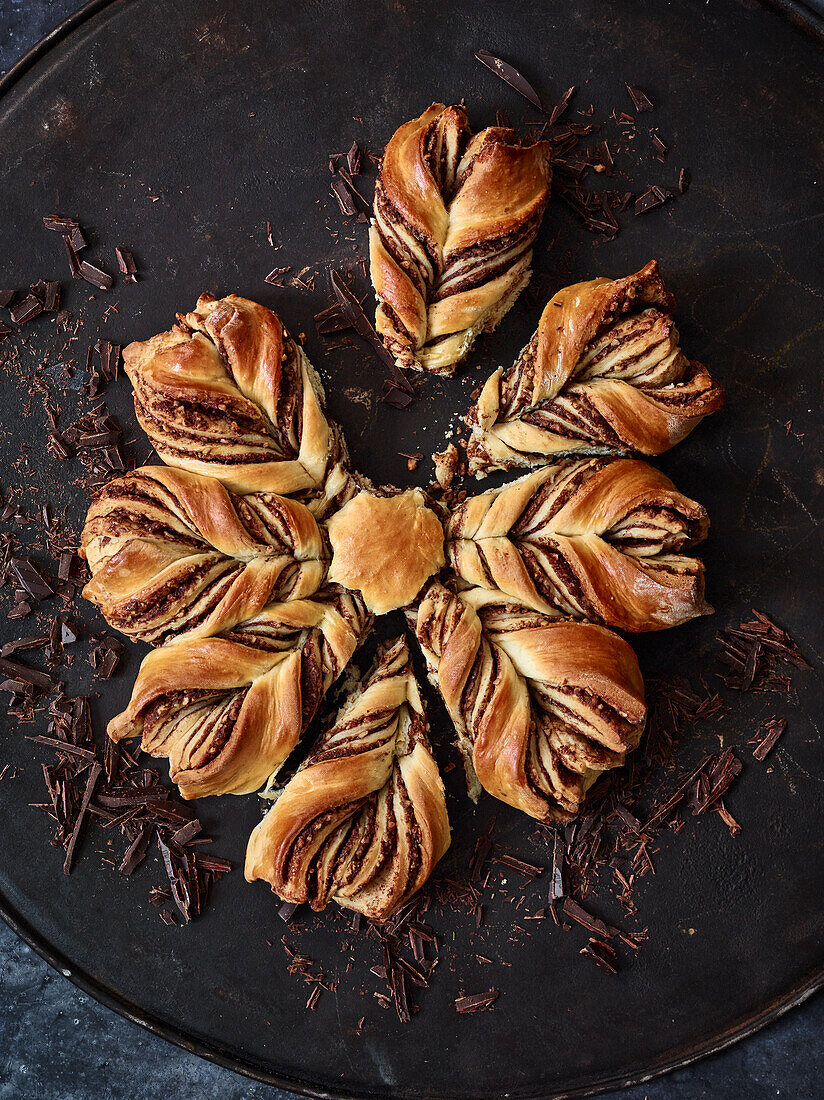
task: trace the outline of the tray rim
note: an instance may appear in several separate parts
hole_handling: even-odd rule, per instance
[[[318,1087],[270,1070],[250,1059],[244,1059],[207,1040],[194,1036],[183,1028],[159,1018],[117,994],[82,968],[78,968],[21,914],[0,889],[0,916],[6,925],[64,979],[122,1018],[140,1026],[177,1047],[251,1079],[318,1100],[383,1100],[389,1095],[383,1090],[363,1090],[356,1092]],[[763,1008],[742,1019],[721,1035],[698,1041],[686,1053],[678,1052],[663,1057],[647,1071],[625,1076],[603,1076],[593,1083],[558,1093],[533,1093],[534,1100],[577,1100],[644,1083],[722,1051],[757,1032],[806,1000],[824,987],[824,970],[823,966],[804,983],[792,989]],[[0,77],[0,99],[4,96],[36,63],[80,26],[105,9],[124,4],[129,0],[89,0],[55,26]],[[785,18],[824,46],[824,18],[801,0],[760,0],[777,16]],[[525,1093],[519,1100],[528,1100]]]

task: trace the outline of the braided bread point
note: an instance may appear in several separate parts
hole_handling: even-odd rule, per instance
[[[98,493],[89,510],[81,537],[81,550],[93,574],[82,595],[96,605],[110,624],[128,636],[157,645],[182,638],[204,637],[222,632],[257,614],[267,603],[310,596],[323,585],[330,557],[317,523],[309,509],[296,501],[267,492],[240,496],[228,492],[218,480],[166,467],[144,467],[107,483]]]
[[[543,311],[537,330],[513,366],[505,374],[501,367],[489,378],[466,420],[472,434],[467,447],[470,474],[520,466],[541,465],[558,452],[636,452],[656,456],[678,443],[707,415],[723,405],[723,390],[700,363],[689,361],[681,350],[672,318],[674,300],[663,284],[656,260],[633,275],[615,280],[600,278],[570,286],[557,293]]]
[[[592,458],[557,462],[497,489],[464,501],[451,516],[447,528],[447,558],[452,568],[468,586],[496,589],[509,598],[545,614],[589,621],[632,632],[655,630],[675,626],[713,611],[704,599],[704,570],[702,562],[681,552],[707,537],[708,519],[704,508],[676,491],[669,479],[648,464],[637,460]]]
[[[142,662],[127,709],[108,724],[108,734],[114,741],[141,736],[143,750],[154,756],[169,758],[170,777],[185,800],[210,795],[252,793],[277,772],[312,719],[324,694],[340,675],[373,622],[359,596],[334,586],[317,593],[313,599],[270,604],[254,617],[218,637],[183,641],[151,652]]]
[[[193,312],[182,316],[170,331],[124,348],[124,365],[133,387],[136,416],[161,459],[169,465],[219,479],[227,488],[238,493],[265,491],[288,495],[322,486],[327,472],[346,451],[339,430],[328,423],[322,410],[324,396],[320,381],[299,345],[289,336],[277,316],[265,307],[234,295],[218,300],[204,293]]]
[[[378,301],[375,327],[399,366],[449,376],[468,354],[478,333],[494,329],[529,281],[533,245],[549,195],[549,145],[545,142],[520,147],[512,130],[494,126],[472,136],[463,108],[435,103],[418,118],[401,126],[386,147],[375,191],[374,217],[370,230],[371,275]]]
[[[478,784],[499,799],[539,820],[567,820],[578,812],[589,787],[603,771],[622,765],[626,753],[638,745],[645,719],[643,683],[635,655],[625,640],[599,626],[557,620],[503,601],[500,594],[475,588],[457,595],[433,581],[411,618],[433,682],[439,690],[458,733],[458,744],[466,760],[470,794],[477,798]]]
[[[399,638],[380,649],[373,668],[348,697],[333,726],[323,733],[264,819],[252,832],[247,849],[245,871],[246,880],[265,879],[280,898],[322,910],[331,900],[375,920],[386,920],[419,890],[451,843],[442,781],[428,741],[426,717],[406,642]]]

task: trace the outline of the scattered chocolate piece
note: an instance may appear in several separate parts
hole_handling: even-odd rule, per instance
[[[763,761],[774,747],[787,728],[787,718],[772,717],[763,721],[759,727],[759,732],[763,731],[763,736],[753,750],[753,757],[759,761]]]
[[[567,109],[571,100],[577,91],[576,87],[572,86],[564,93],[558,102],[553,108],[549,120],[549,125],[554,126]],[[589,132],[589,128],[586,128],[586,132]]]
[[[66,251],[71,273],[73,279],[79,280],[84,277],[81,270],[80,261],[72,243],[72,238],[64,235],[63,240]]]
[[[68,843],[63,868],[64,874],[70,874],[74,858],[75,847],[81,831],[93,792],[102,771],[101,765],[95,762],[91,767],[86,783],[80,807],[77,814]]]
[[[278,287],[283,287],[286,285],[285,280],[285,276],[291,269],[291,265],[288,266],[278,267],[274,269],[265,277],[264,281],[268,284]]]
[[[394,388],[407,395],[409,404],[414,397],[412,385],[397,365],[377,334],[358,300],[346,284],[338,271],[332,271],[331,276],[331,283],[341,309],[357,333],[371,343],[377,355],[389,370]]]
[[[21,558],[12,558],[8,563],[18,582],[29,596],[38,601],[42,600],[54,595],[53,589],[37,567],[27,559]]]
[[[636,216],[644,214],[656,208],[664,203],[666,196],[661,190],[653,185],[648,188],[649,189],[636,199],[634,210]]]
[[[664,162],[669,151],[669,148],[659,135],[655,134],[652,137],[652,144],[655,157],[662,162]]]
[[[638,87],[627,83],[626,87],[635,108],[637,112],[641,113],[650,111],[654,109],[654,105],[647,95]]]
[[[46,229],[66,234],[71,234],[74,230],[79,229],[79,222],[75,219],[61,216],[54,214],[50,214],[43,217],[43,224]]]
[[[23,324],[31,320],[42,312],[44,307],[40,298],[33,294],[29,295],[13,306],[10,310],[10,317],[15,324]]]
[[[101,269],[94,266],[87,261],[82,261],[79,268],[82,278],[96,287],[101,290],[110,290],[114,283],[114,278]]]
[[[342,179],[334,178],[331,185],[331,190],[338,203],[341,213],[347,216],[351,216],[357,214],[357,208],[351,194],[350,190]]]
[[[129,282],[135,282],[136,278],[137,268],[132,253],[127,249],[121,246],[116,246],[115,252],[120,272],[126,276],[124,281]]]
[[[491,1009],[493,1005],[499,996],[499,991],[493,988],[483,993],[466,996],[466,995],[458,997],[454,1002],[457,1012],[463,1014],[468,1014]]]
[[[87,245],[84,235],[79,225],[76,225],[69,236],[69,242],[72,249],[75,253],[82,251]]]
[[[361,160],[361,151],[356,140],[353,140],[352,144],[346,155],[348,171],[352,176],[356,176],[360,174]]]
[[[678,190],[681,195],[687,192],[691,182],[691,174],[690,170],[686,168],[682,168],[679,173],[678,186]]]
[[[591,937],[588,944],[580,950],[580,954],[591,959],[599,968],[610,974],[617,974],[618,970],[616,965],[617,953],[610,943]]]
[[[513,66],[485,50],[478,50],[475,54],[476,59],[542,112],[546,112],[540,97],[528,80]]]

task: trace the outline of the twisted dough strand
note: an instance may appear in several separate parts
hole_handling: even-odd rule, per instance
[[[331,900],[376,920],[386,920],[421,887],[449,845],[450,837],[442,782],[428,742],[425,712],[405,641],[401,637],[380,650],[372,670],[349,696],[332,727],[323,734],[262,822],[254,830],[248,843],[245,873],[247,880],[266,879],[281,898],[323,909]]]
[[[633,632],[669,628],[711,611],[704,599],[704,564],[681,551],[706,537],[709,522],[704,508],[677,492],[669,479],[646,463],[634,460],[593,458],[558,462],[490,492],[468,499],[451,515],[447,529],[447,559],[466,585],[498,590],[506,596],[545,614],[581,619]]]
[[[127,709],[108,724],[108,735],[115,741],[142,735],[142,749],[153,756],[169,758],[170,777],[185,799],[226,793],[243,794],[254,791],[279,769],[312,719],[325,692],[340,675],[373,621],[359,596],[332,585],[310,599],[269,604],[259,614],[218,637],[183,641],[151,652],[142,662]]]
[[[387,145],[376,187],[370,242],[371,276],[378,300],[376,328],[400,367],[451,375],[470,350],[478,332],[493,330],[529,281],[532,248],[549,195],[548,143],[520,147],[510,130],[493,126],[472,137],[463,108],[435,103],[422,116],[401,126]]]
[[[178,316],[178,325],[141,343],[131,343],[124,351],[124,367],[133,385],[136,416],[161,459],[169,465],[216,478],[235,493],[266,491],[289,495],[322,487],[327,473],[346,453],[339,430],[328,423],[322,410],[323,390],[315,372],[299,345],[290,337],[275,314],[257,303],[232,295],[218,301],[204,293],[192,313]]]
[[[324,582],[329,555],[316,520],[303,504],[268,492],[241,497],[228,492],[218,480],[166,467],[144,467],[110,482],[99,492],[89,509],[80,542],[93,576],[82,594],[99,608],[110,624],[128,636],[157,645],[178,639],[219,633],[258,613],[268,602],[311,596]]]
[[[602,771],[623,764],[625,753],[638,745],[645,718],[643,684],[635,655],[626,642],[602,627],[557,620],[505,602],[499,594],[476,589],[456,595],[434,581],[411,617],[433,682],[439,690],[458,733],[458,744],[466,759],[471,794],[477,794],[477,783],[494,796],[539,820],[566,820],[578,811],[588,788]]]
[[[545,308],[534,336],[507,373],[500,368],[490,377],[466,420],[472,433],[467,449],[470,473],[541,464],[558,452],[639,452],[650,455],[662,453],[683,439],[702,418],[723,404],[723,391],[701,364],[689,361],[679,347],[679,336],[672,319],[673,300],[663,283],[655,260],[640,271],[620,280],[598,279],[570,286],[557,293]]]

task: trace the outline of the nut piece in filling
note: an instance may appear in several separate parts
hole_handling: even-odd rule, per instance
[[[370,232],[371,276],[378,300],[375,328],[400,366],[449,376],[468,354],[478,333],[494,329],[530,280],[533,244],[550,194],[549,143],[520,146],[512,130],[493,126],[473,136],[463,108],[435,103],[422,115],[400,127],[386,147],[375,191],[374,216]]]
[[[467,449],[470,473],[481,475],[492,470],[543,464],[550,457],[564,452],[660,454],[682,440],[703,418],[723,405],[723,391],[701,363],[690,361],[682,351],[673,320],[674,300],[662,281],[656,260],[638,272],[622,279],[599,278],[568,287],[555,294],[544,310],[537,330],[510,370],[499,369],[487,380],[477,402],[466,417],[471,434]]]
[[[414,612],[408,613],[427,663],[430,678],[441,694],[458,733],[458,746],[464,755],[470,794],[477,798],[480,788],[539,820],[567,820],[578,812],[589,788],[601,773],[624,763],[625,753],[637,747],[646,717],[643,683],[635,654],[624,640],[600,626],[557,620],[510,603],[498,593],[474,589],[456,595],[437,582],[431,582]]]
[[[368,608],[378,614],[409,605],[429,577],[444,566],[443,531],[440,522],[419,488],[391,495],[362,492],[345,504],[328,522],[328,531],[333,554],[328,579],[361,593]]]
[[[399,638],[380,649],[373,668],[349,696],[332,727],[320,736],[311,752],[248,841],[245,872],[246,880],[264,879],[283,900],[309,904],[318,911],[332,901],[377,920],[386,920],[422,886],[451,842],[442,782],[429,745],[425,713],[405,640]]]

